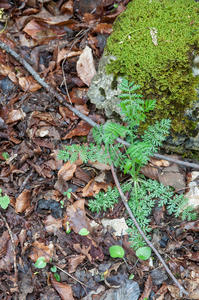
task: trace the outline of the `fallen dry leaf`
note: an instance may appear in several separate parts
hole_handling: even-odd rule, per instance
[[[26,115],[23,111],[22,109],[17,109],[19,110],[12,110],[8,115],[6,120],[6,124],[10,124],[14,122],[20,121],[20,120],[24,119],[24,118]]]
[[[67,58],[81,55],[83,51],[82,50],[72,51],[68,50],[70,49],[62,49],[62,50],[58,52],[57,63],[57,64],[65,58]]]
[[[71,273],[75,272],[78,265],[81,264],[86,257],[85,255],[78,255],[78,256],[68,259],[68,263],[69,267],[68,272]]]
[[[102,171],[109,170],[111,169],[110,165],[109,165],[102,163],[95,161],[97,162],[93,162],[89,161],[89,165],[90,164],[95,168]]]
[[[28,190],[23,191],[18,197],[17,197],[15,205],[15,209],[16,213],[22,213],[29,207],[31,200],[31,196],[30,198],[31,192]]]
[[[113,186],[112,183],[110,183],[96,182],[93,178],[83,189],[83,191],[82,196],[85,197],[94,196],[97,192],[98,194],[101,189],[102,189],[106,192],[109,186],[111,187]]]
[[[14,261],[14,257],[12,248],[13,248],[11,239],[10,241],[9,239],[7,247],[6,254],[1,260],[0,258],[0,272],[8,272],[12,270],[12,265]],[[17,246],[19,241],[16,234],[12,232],[13,238],[15,245],[16,246]]]
[[[80,121],[76,127],[77,128],[75,128],[64,136],[62,139],[63,140],[69,139],[75,136],[87,136],[90,131],[92,128],[92,126],[88,124],[88,123],[84,121]]]
[[[82,54],[81,54],[76,66],[78,74],[82,81],[88,86],[90,86],[92,78],[96,73],[96,72],[93,59],[92,50],[87,46],[86,46]]]
[[[35,246],[35,247],[31,247],[31,252],[29,256],[32,261],[35,262],[36,262],[39,257],[45,257],[45,261],[48,262],[50,262],[51,256],[53,256],[55,251],[53,243],[51,243],[48,245],[47,246],[43,243],[36,241],[31,245]],[[45,252],[40,251],[39,248],[40,249],[44,251]],[[46,252],[47,254],[43,253]],[[36,246],[37,248],[35,248]],[[37,249],[38,247],[39,249]],[[50,255],[47,255],[48,254]]]
[[[86,214],[84,206],[85,200],[84,199],[78,200],[71,205],[68,206],[66,212],[66,213],[63,224],[64,224],[66,230],[66,223],[68,220],[70,224],[70,228],[72,228],[77,234],[82,228],[86,228],[90,233],[92,232],[92,228],[91,228],[89,219],[86,216]]]
[[[53,287],[57,292],[60,296],[62,300],[74,300],[73,293],[72,295],[72,290],[71,286],[67,285],[57,281],[52,273],[50,273],[50,281]]]
[[[23,91],[28,92],[34,92],[40,89],[42,86],[39,84],[37,82],[32,76],[28,77],[20,77],[19,80],[19,84],[23,90]]]
[[[104,23],[100,23],[96,25],[93,27],[93,30],[97,33],[105,34],[109,34],[110,35],[113,31],[112,25],[110,24]]]
[[[148,178],[150,178],[154,180],[158,180],[158,173],[160,171],[156,168],[150,165],[147,165],[145,166],[140,169],[140,173],[141,173]]]
[[[160,166],[165,167],[169,167],[167,166],[171,165],[171,162],[161,159],[162,160],[157,159],[153,157],[150,157],[150,163],[154,165],[155,166],[162,167]]]
[[[48,215],[46,219],[43,222],[45,226],[45,230],[48,234],[51,233],[55,233],[56,231],[56,229],[60,229],[62,226],[62,220],[58,219],[55,219],[52,215]]]
[[[61,168],[58,173],[58,180],[61,176],[63,179],[63,180],[67,181],[71,179],[73,176],[74,172],[75,172],[77,167],[76,164],[71,164],[69,160],[68,162],[64,164]]]

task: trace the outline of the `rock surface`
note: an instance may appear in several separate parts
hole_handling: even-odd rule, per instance
[[[93,78],[90,86],[88,92],[88,96],[91,102],[95,104],[98,109],[104,109],[107,117],[112,119],[119,115],[120,115],[120,109],[117,104],[121,101],[118,97],[119,94],[121,94],[121,90],[118,87],[123,79],[120,77],[116,78],[113,74],[110,75],[106,74],[106,66],[110,61],[115,59],[115,57],[110,55],[103,55],[100,61],[99,65],[98,72]],[[176,135],[175,138],[171,135],[167,137],[167,144],[174,146],[172,150],[177,152],[177,149],[180,145],[180,152],[186,151],[186,149],[191,150],[199,150],[199,100],[194,104],[192,109],[187,109],[185,112],[185,116],[187,116],[190,120],[198,122],[195,129],[196,136],[187,136],[183,134]],[[198,76],[199,72],[199,68],[194,65],[192,69],[194,75]],[[199,95],[199,89],[198,92]]]

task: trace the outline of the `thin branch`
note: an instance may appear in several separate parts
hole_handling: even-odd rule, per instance
[[[161,262],[165,268],[167,272],[172,279],[178,287],[180,291],[180,298],[182,295],[183,292],[185,295],[189,295],[189,294],[184,288],[177,280],[168,267],[159,253],[148,239],[143,232],[134,216],[131,211],[127,202],[128,200],[125,196],[122,190],[116,174],[114,168],[113,164],[112,163],[111,168],[112,174],[116,185],[122,200],[130,216],[139,232],[143,238],[149,246],[154,252]]]
[[[11,239],[12,245],[13,258],[14,264],[14,270],[15,274],[14,279],[14,289],[12,289],[15,294],[15,297],[17,300],[18,298],[16,294],[19,293],[18,284],[18,271],[17,267],[16,252],[15,242],[13,236],[12,232],[9,225],[8,224],[5,218],[0,211],[0,217],[4,222],[7,228]]]
[[[75,108],[66,102],[65,98],[60,94],[52,87],[48,84],[46,83],[44,79],[40,77],[38,73],[17,53],[4,43],[0,40],[0,48],[4,50],[11,55],[24,66],[27,71],[33,76],[35,80],[51,94],[56,98],[57,98],[62,105],[67,107],[68,108],[73,112],[80,118],[86,122],[93,127],[95,127],[99,128],[99,125],[79,111],[79,110]],[[166,160],[181,165],[194,168],[199,169],[199,165],[197,164],[182,161],[158,154],[154,154],[153,156],[157,158]],[[129,143],[119,138],[115,139],[120,143],[128,147],[131,146]]]

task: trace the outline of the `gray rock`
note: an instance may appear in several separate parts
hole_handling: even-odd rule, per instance
[[[121,92],[121,91],[118,87],[122,80],[122,78],[120,77],[116,79],[113,75],[107,75],[105,69],[106,65],[111,61],[109,60],[115,60],[115,57],[110,55],[106,56],[104,55],[101,59],[99,65],[98,72],[93,78],[87,94],[91,101],[91,102],[95,104],[98,109],[104,109],[107,117],[108,117],[112,116],[114,112],[118,114],[120,114],[120,109],[117,104],[121,101],[120,100],[117,96],[122,93]]]
[[[121,109],[117,105],[120,101],[117,95],[121,94],[121,90],[118,87],[122,81],[121,77],[116,78],[113,74],[109,75],[106,74],[106,65],[112,60],[116,60],[115,56],[109,55],[103,55],[100,61],[99,66],[98,72],[93,78],[87,94],[91,102],[95,104],[98,109],[104,109],[107,117],[110,118],[115,118],[116,114],[121,116]],[[193,121],[198,121],[195,129],[198,133],[195,137],[177,134],[174,138],[172,135],[167,137],[166,143],[175,146],[181,146],[181,149],[199,150],[199,104],[199,100],[194,104],[192,109],[187,109],[184,115]],[[194,76],[199,76],[199,70],[196,65],[199,61],[199,56],[195,57],[192,69]],[[199,89],[198,94],[199,96]]]

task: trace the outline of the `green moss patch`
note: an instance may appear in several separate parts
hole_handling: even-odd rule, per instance
[[[130,81],[134,80],[136,84],[141,85],[140,93],[142,93],[146,99],[157,99],[156,109],[149,116],[149,123],[152,123],[163,118],[168,118],[172,120],[172,132],[188,132],[190,129],[190,122],[184,116],[185,109],[190,108],[192,104],[197,98],[196,88],[199,83],[199,76],[194,77],[191,68],[194,58],[199,52],[199,4],[193,0],[150,0],[133,0],[128,6],[125,12],[121,14],[114,25],[114,32],[108,39],[106,48],[106,52],[117,57],[117,60],[111,62],[107,67],[107,73],[113,73],[117,76],[126,76]],[[151,36],[154,32],[157,39],[157,46],[155,39]],[[144,128],[148,124],[142,124]]]

